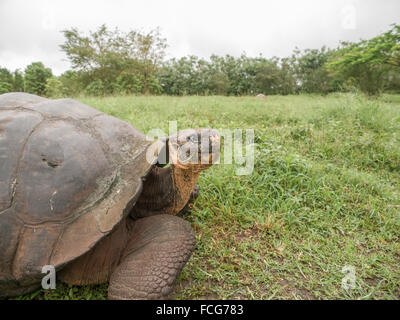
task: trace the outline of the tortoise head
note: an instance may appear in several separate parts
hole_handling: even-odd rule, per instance
[[[206,169],[219,160],[220,150],[220,136],[217,130],[206,128],[201,128],[199,129],[189,129],[180,131],[176,134],[169,137],[168,144],[170,163],[182,169],[189,169],[195,171],[201,171]]]

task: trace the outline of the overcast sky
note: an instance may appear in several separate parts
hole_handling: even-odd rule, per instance
[[[251,57],[261,54],[265,57],[277,56],[281,57],[288,56],[297,45],[301,49],[307,48],[336,47],[340,40],[353,41],[374,36],[388,29],[391,23],[400,23],[400,0],[196,0],[48,0],[0,0],[0,66],[13,70],[17,68],[23,69],[33,61],[41,61],[58,75],[69,68],[69,64],[59,46],[65,40],[60,31],[67,28],[76,27],[83,31],[94,30],[104,22],[111,28],[117,27],[124,31],[135,29],[147,31],[159,26],[168,43],[167,57],[179,57],[190,54],[206,58],[213,54],[223,55],[228,54],[237,56],[244,52]]]

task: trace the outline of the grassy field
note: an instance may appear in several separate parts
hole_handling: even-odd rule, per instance
[[[175,295],[177,299],[400,299],[400,95],[386,95],[376,100],[369,100],[357,94],[333,94],[328,96],[270,96],[263,100],[252,97],[131,97],[77,98],[82,102],[128,122],[145,133],[154,128],[160,128],[168,133],[168,121],[178,120],[178,129],[193,127],[207,127],[235,129],[254,129],[257,154],[253,174],[246,176],[235,175],[236,165],[216,165],[202,174],[199,183],[201,191],[191,214],[185,218],[191,223],[197,234],[196,250],[180,276]],[[19,298],[32,299],[106,299],[107,286],[75,287],[59,283],[56,290],[41,291]],[[355,267],[355,285],[353,289],[342,289],[343,270],[345,266]]]

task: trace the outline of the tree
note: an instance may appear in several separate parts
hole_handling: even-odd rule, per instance
[[[132,73],[125,72],[123,71],[117,78],[114,84],[114,92],[121,94],[138,94],[142,92],[143,88],[143,82],[139,75]]]
[[[266,95],[279,93],[279,77],[280,69],[277,60],[258,59],[256,67],[256,71],[254,87],[254,92],[259,93],[268,94]]]
[[[229,88],[229,79],[227,75],[225,73],[221,72],[214,72],[216,73],[212,73],[208,82],[209,86],[209,91],[214,94],[221,95],[227,95]]]
[[[340,48],[328,63],[328,67],[332,74],[342,77],[352,84],[356,86],[364,92],[370,95],[374,95],[378,94],[384,89],[388,82],[388,75],[394,70],[399,71],[400,63],[400,25],[393,25],[390,30],[380,35],[369,40],[362,40],[356,43],[342,42]]]
[[[97,79],[92,82],[85,88],[85,92],[90,95],[96,96],[100,96],[104,94],[105,90],[104,89],[104,85],[101,79]]]
[[[278,83],[277,81],[278,88],[276,92],[279,94],[287,95],[290,94],[294,94],[298,92],[299,86],[296,79],[295,74],[295,72],[290,58],[284,58],[279,60],[279,64]]]
[[[79,94],[83,91],[84,87],[84,82],[80,73],[76,71],[69,70],[60,75],[59,80],[61,81],[64,95],[69,96],[75,96]]]
[[[172,59],[167,61],[163,64],[158,76],[159,81],[163,89],[164,93],[173,95],[196,94],[200,95],[205,94],[234,95],[239,95],[254,94],[262,92],[268,94],[286,94],[295,93],[296,83],[291,66],[285,59],[280,60],[277,58],[268,59],[261,57],[251,58],[243,54],[238,58],[228,55],[223,57],[212,55],[208,61],[194,56],[189,56],[178,59]]]
[[[166,43],[166,39],[161,37],[159,27],[158,29],[153,30],[146,34],[144,33],[136,32],[135,36],[137,45],[137,57],[140,63],[139,68],[143,77],[143,89],[146,94],[150,92],[150,87],[154,80],[154,75],[158,68],[165,55]]]
[[[199,95],[208,93],[209,87],[207,81],[210,72],[209,65],[206,61],[195,56],[191,55],[192,56],[183,57],[179,59],[172,59],[163,64],[157,76],[159,83],[163,89],[164,93],[175,95],[195,94]]]
[[[25,79],[24,83],[26,92],[39,95],[43,95],[45,94],[47,78],[48,79],[52,77],[52,73],[51,69],[44,66],[42,62],[35,62],[26,67],[25,72]]]
[[[4,68],[0,68],[0,94],[11,92],[13,87],[13,77],[11,73],[8,69]]]
[[[323,47],[320,49],[307,49],[302,52],[296,48],[292,57],[293,66],[296,78],[300,86],[300,91],[307,93],[327,93],[338,90],[338,81],[335,82],[333,75],[329,74],[326,64],[333,52],[332,50]]]
[[[159,29],[153,30],[147,33],[136,31],[131,31],[124,33],[117,29],[110,31],[106,25],[102,25],[94,32],[90,32],[88,36],[82,35],[77,28],[62,31],[66,39],[61,48],[66,54],[72,65],[73,69],[81,74],[81,79],[85,82],[82,84],[86,87],[96,80],[101,80],[103,90],[103,94],[107,94],[112,93],[115,87],[116,80],[121,73],[128,74],[134,74],[143,79],[143,92],[149,92],[150,84],[159,65],[165,54],[166,40],[161,37]],[[100,88],[98,81],[96,88]]]
[[[13,91],[16,92],[23,92],[24,90],[24,77],[22,73],[18,69],[14,71],[13,76]]]

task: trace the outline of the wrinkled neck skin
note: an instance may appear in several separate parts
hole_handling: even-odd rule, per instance
[[[183,168],[176,165],[172,165],[172,174],[175,193],[174,209],[169,213],[175,215],[181,211],[186,205],[193,191],[199,177],[201,170],[196,170],[192,168]]]
[[[154,167],[143,183],[143,190],[136,204],[131,213],[131,217],[135,219],[160,214],[167,214],[176,215],[184,208],[188,201],[200,174],[200,170],[195,170],[191,168],[183,168],[178,165],[171,165],[170,167],[164,168]]]

